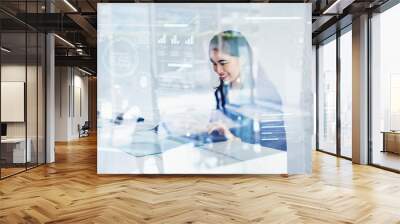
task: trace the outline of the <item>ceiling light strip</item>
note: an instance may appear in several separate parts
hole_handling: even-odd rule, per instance
[[[64,3],[68,5],[74,12],[78,12],[78,11],[68,0],[64,0]]]
[[[84,73],[91,76],[93,74],[89,72],[78,67],[78,71],[79,70]]]
[[[65,43],[73,48],[75,48],[75,45],[74,45],[70,42],[60,36],[56,34],[53,35]]]
[[[6,48],[2,47],[0,48],[2,52],[3,51],[7,53],[10,53],[12,51]]]
[[[328,14],[331,9],[335,7],[339,4],[340,1],[341,3],[341,0],[337,0],[325,10],[324,11],[322,14]]]

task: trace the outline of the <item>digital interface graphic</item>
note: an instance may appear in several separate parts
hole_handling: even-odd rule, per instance
[[[313,94],[311,78],[311,4],[230,4],[218,3],[197,4],[159,3],[119,4],[100,3],[98,10],[98,174],[266,174],[309,173],[311,169],[311,154],[313,130]]]

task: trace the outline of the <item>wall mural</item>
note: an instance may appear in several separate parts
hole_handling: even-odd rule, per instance
[[[221,3],[199,4],[160,4],[107,4],[98,4],[98,174],[273,174],[310,172],[313,129],[313,91],[311,73],[311,4],[225,4]]]

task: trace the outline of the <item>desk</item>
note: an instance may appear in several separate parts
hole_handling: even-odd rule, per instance
[[[148,149],[148,153],[142,147],[128,143],[121,143],[113,145],[113,143],[106,140],[105,133],[102,133],[104,138],[99,138],[98,165],[97,169],[99,174],[278,174],[287,173],[287,152],[265,147],[258,144],[249,144],[237,138],[227,141],[205,144],[197,147],[193,142],[172,144],[171,142],[159,141],[158,150],[154,148]],[[141,142],[135,141],[139,144],[144,143],[146,139],[150,146],[152,137],[140,135]]]
[[[212,174],[278,174],[287,173],[287,152],[256,144],[247,143],[238,138],[227,141],[199,144],[195,141],[185,140],[180,141],[174,136],[181,136],[192,133],[198,133],[206,131],[209,123],[209,115],[204,119],[200,116],[188,117],[189,122],[183,122],[186,114],[174,120],[170,116],[162,120],[163,124],[159,125],[158,132],[149,131],[153,128],[143,127],[145,122],[138,124],[126,121],[118,126],[105,120],[98,131],[98,143],[97,170],[99,174]],[[266,121],[276,122],[279,118],[260,117],[259,123]],[[224,116],[221,112],[216,111],[215,120],[223,120]],[[230,127],[234,125],[227,122]],[[222,118],[218,119],[220,113]]]
[[[8,138],[4,139],[1,139],[2,151],[1,153],[3,158],[5,158],[7,162],[12,163],[20,163],[31,162],[31,139],[27,137],[27,143],[28,143],[26,148],[27,150],[25,152],[25,138]]]
[[[400,132],[398,131],[385,131],[380,133],[383,133],[383,152],[390,152],[398,154],[400,154]]]

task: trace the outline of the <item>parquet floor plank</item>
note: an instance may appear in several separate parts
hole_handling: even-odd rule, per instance
[[[400,223],[400,175],[368,166],[355,165],[348,161],[318,152],[313,152],[313,173],[309,175],[182,175],[151,176],[141,175],[96,175],[96,138],[92,136],[78,141],[56,144],[56,163],[42,166],[0,181],[0,223],[145,223],[295,223]]]

